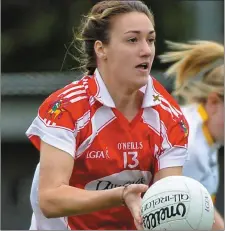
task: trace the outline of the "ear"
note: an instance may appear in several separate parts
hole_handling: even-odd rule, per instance
[[[102,59],[106,60],[104,59],[106,59],[106,54],[104,45],[100,40],[96,40],[98,41],[95,41],[94,48],[97,58]]]

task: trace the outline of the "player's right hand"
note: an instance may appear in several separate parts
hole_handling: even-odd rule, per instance
[[[142,193],[147,191],[148,187],[147,185],[141,184],[131,184],[124,189],[123,198],[124,201],[126,205],[129,209],[134,219],[134,222],[138,230],[143,230],[142,224],[141,211],[141,195]]]

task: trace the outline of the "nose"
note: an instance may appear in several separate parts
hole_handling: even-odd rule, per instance
[[[153,45],[149,44],[146,40],[142,42],[140,52],[140,56],[144,56],[148,57],[151,56],[153,47],[151,46]]]

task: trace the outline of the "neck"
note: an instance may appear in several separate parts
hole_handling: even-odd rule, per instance
[[[121,82],[116,81],[115,77],[109,74],[107,74],[112,72],[107,72],[103,69],[99,69],[99,71],[108,91],[114,102],[117,109],[121,112],[125,114],[130,113],[128,112],[139,110],[141,107],[143,99],[143,93],[138,90],[140,89],[136,89],[130,88],[121,81]]]
[[[138,90],[132,93],[123,92],[119,90],[118,89],[119,93],[117,92],[111,92],[109,88],[109,92],[114,102],[117,109],[122,112],[126,114],[126,112],[128,112],[132,110],[139,110],[141,107],[143,99],[143,94]],[[108,86],[107,87],[108,89]]]

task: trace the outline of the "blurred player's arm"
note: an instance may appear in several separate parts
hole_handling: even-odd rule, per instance
[[[87,214],[92,212],[110,208],[112,207],[121,206],[123,202],[122,197],[123,197],[134,218],[138,220],[140,219],[138,203],[137,202],[141,193],[146,191],[148,187],[145,185],[133,185],[126,188],[122,187],[106,190],[90,191],[69,186],[69,182],[74,166],[74,160],[72,156],[65,152],[42,141],[41,143],[40,156],[40,171],[39,194],[40,207],[44,215],[48,218],[69,216],[74,215]]]
[[[214,206],[215,211],[215,215],[214,216],[215,222],[214,222],[212,230],[224,230],[225,226],[224,228],[224,221],[222,217],[216,208]]]

